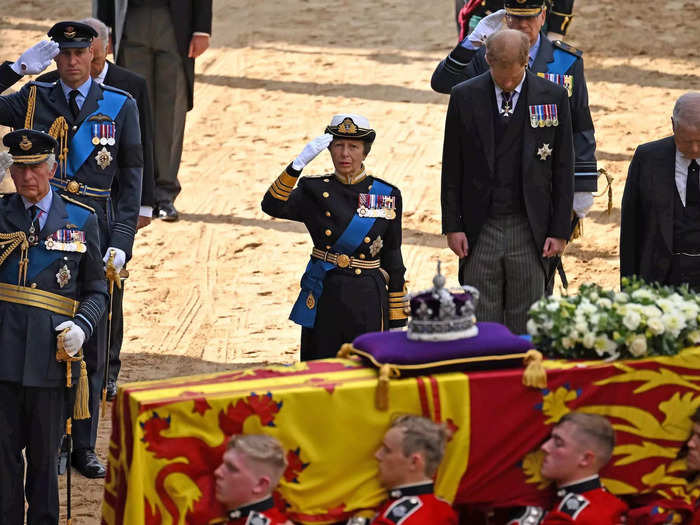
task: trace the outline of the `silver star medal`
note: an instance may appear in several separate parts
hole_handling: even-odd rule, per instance
[[[378,236],[372,243],[369,248],[371,256],[373,257],[377,255],[382,248],[383,246],[383,241],[381,237],[382,236]]]
[[[70,271],[65,264],[61,267],[56,275],[57,282],[60,288],[63,288],[70,281],[71,275]]]
[[[104,147],[96,154],[95,159],[99,167],[103,170],[110,165],[113,159],[111,153]]]
[[[539,156],[540,160],[545,160],[551,155],[553,150],[550,147],[548,143],[544,143],[537,151],[537,155]]]

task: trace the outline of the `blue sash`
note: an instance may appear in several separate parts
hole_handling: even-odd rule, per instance
[[[327,272],[336,266],[332,263],[311,257],[301,281],[301,291],[292,309],[289,319],[302,326],[310,328],[314,327],[318,303],[323,290],[323,281]],[[362,243],[364,238],[374,225],[376,218],[361,217],[355,214],[345,230],[332,246],[331,250],[337,253],[352,254]],[[392,190],[390,186],[375,179],[372,184],[371,194],[384,195],[390,195]]]
[[[65,252],[57,250],[45,250],[45,240],[40,240],[38,245],[29,248],[28,255],[27,284],[34,279],[39,274],[55,261],[63,257]],[[18,248],[0,269],[0,282],[11,284],[17,284],[18,272],[19,250]],[[78,229],[82,229],[91,212],[78,206],[65,203],[66,211],[68,215],[68,223],[76,225]],[[55,191],[52,199],[59,199],[61,198]]]
[[[95,146],[92,143],[92,125],[88,118],[98,113],[107,115],[114,121],[125,102],[127,98],[125,95],[104,89],[103,92],[103,98],[99,100],[97,110],[83,120],[83,122],[73,137],[70,144],[66,169],[65,177],[69,178],[73,178],[88,157],[94,150]]]
[[[548,64],[548,73],[561,74],[565,74],[577,59],[577,56],[555,47],[553,51],[554,61]]]

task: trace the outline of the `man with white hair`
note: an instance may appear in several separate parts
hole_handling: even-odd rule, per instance
[[[301,282],[301,291],[289,318],[302,326],[301,359],[306,360],[334,357],[341,346],[364,333],[405,326],[407,320],[404,279],[405,269],[401,252],[401,194],[398,188],[368,173],[364,164],[376,135],[364,116],[353,114],[340,114],[334,116],[322,135],[311,141],[273,183],[263,198],[262,209],[270,216],[303,222],[311,235],[314,245],[309,262]],[[325,149],[329,150],[335,170],[332,174],[301,178],[295,188],[302,169]]]
[[[629,168],[622,204],[620,255],[621,276],[626,277],[635,275],[651,282],[673,285],[688,284],[695,292],[700,291],[700,183],[699,179],[700,145],[700,92],[688,92],[677,99],[671,119],[673,136],[640,145],[635,152]]]
[[[10,154],[0,153],[0,181],[5,173],[5,166],[11,162],[10,171],[17,193],[4,196],[0,201],[0,365],[0,514],[2,523],[24,523],[25,493],[28,505],[27,524],[58,524],[58,481],[56,455],[63,432],[66,415],[66,363],[57,361],[57,335],[67,355],[75,356],[98,324],[107,304],[107,290],[103,269],[97,220],[94,212],[86,206],[53,190],[49,184],[56,170],[55,153],[58,144],[49,134],[27,129],[19,129],[4,136],[3,143],[10,148]],[[80,367],[77,361],[72,364],[73,383],[79,377]],[[23,449],[26,457],[26,485],[23,481],[25,469]]]

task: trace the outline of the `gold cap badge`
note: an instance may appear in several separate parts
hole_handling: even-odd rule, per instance
[[[24,151],[29,151],[32,147],[32,142],[28,140],[27,136],[23,134],[22,139],[23,140],[19,143],[19,147]]]
[[[73,39],[76,35],[77,33],[73,27],[74,26],[68,26],[64,31],[64,36],[68,39]]]
[[[348,117],[344,119],[342,123],[338,125],[338,132],[350,134],[357,134],[357,127],[354,123],[352,119]]]

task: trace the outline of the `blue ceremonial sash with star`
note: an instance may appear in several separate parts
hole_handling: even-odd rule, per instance
[[[309,328],[314,326],[317,312],[318,302],[323,290],[323,281],[327,272],[336,266],[335,264],[315,258],[311,258],[301,279],[301,291],[292,309],[289,319],[302,326]],[[331,251],[344,254],[352,254],[361,244],[364,238],[374,225],[377,218],[361,217],[356,213],[344,231],[331,247]],[[392,190],[390,186],[375,179],[369,194],[390,195]]]
[[[70,178],[74,177],[77,172],[93,151],[95,147],[92,142],[92,123],[90,123],[89,118],[97,114],[103,114],[109,116],[113,122],[127,99],[125,95],[107,90],[103,90],[103,98],[98,101],[98,106],[95,112],[84,119],[83,122],[71,140],[66,167],[66,172],[64,175]]]

